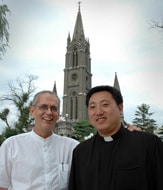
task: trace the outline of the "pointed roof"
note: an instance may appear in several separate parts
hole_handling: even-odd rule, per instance
[[[79,5],[77,17],[74,30],[73,36],[73,40],[79,41],[80,40],[84,40],[85,38],[83,26],[81,13],[80,10],[80,3],[79,1]]]
[[[120,87],[118,79],[116,71],[115,73],[114,86],[114,87],[120,91],[121,91],[120,88]]]
[[[56,81],[54,81],[53,91],[58,97],[57,92]]]
[[[116,71],[115,73],[114,86],[114,87],[120,91],[121,92],[119,83]],[[122,123],[124,126],[127,125],[126,121],[124,119],[124,114],[123,111],[121,115]]]

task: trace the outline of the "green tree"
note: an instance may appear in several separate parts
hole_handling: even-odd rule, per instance
[[[16,80],[16,84],[12,83],[14,82],[9,82],[8,84],[10,93],[5,95],[2,95],[0,98],[1,101],[5,101],[9,102],[14,105],[16,110],[17,110],[18,116],[18,120],[14,122],[13,126],[10,126],[8,122],[7,118],[9,111],[9,109],[5,108],[3,112],[0,115],[0,119],[4,121],[6,124],[7,125],[4,132],[3,133],[4,137],[6,138],[16,133],[17,134],[25,132],[28,130],[32,123],[32,119],[30,116],[29,112],[29,108],[31,104],[31,102],[30,98],[35,90],[36,89],[33,84],[34,80],[38,79],[37,78],[36,76],[30,75],[28,77],[27,75],[27,80],[23,81],[19,79]]]
[[[2,59],[2,57],[6,51],[7,45],[8,47],[9,37],[9,31],[8,33],[9,28],[9,24],[6,17],[8,13],[9,15],[10,11],[7,6],[8,5],[0,5],[0,59]]]
[[[8,108],[5,108],[0,114],[0,119],[6,123],[6,127],[2,134],[0,136],[0,146],[1,144],[5,139],[9,137],[17,134],[17,132],[15,128],[11,128],[8,122],[8,115],[10,111]]]
[[[160,24],[158,21],[152,20],[151,25],[152,28],[158,28],[163,29],[163,24]]]
[[[155,128],[156,128],[156,122],[155,120],[150,118],[154,113],[153,112],[149,112],[150,106],[146,104],[143,103],[142,105],[138,106],[137,107],[138,110],[136,110],[135,115],[136,116],[133,121],[133,125],[134,124],[139,127],[144,131],[146,131],[152,133],[153,133]]]
[[[9,129],[10,127],[8,121],[7,115],[8,116],[10,110],[7,108],[5,108],[0,114],[0,119],[4,121],[6,124]]]
[[[159,129],[158,127],[158,133],[157,134],[159,138],[163,141],[163,127],[162,125]]]
[[[74,131],[72,135],[74,138],[80,141],[84,141],[84,138],[90,135],[91,134],[95,134],[96,130],[95,129],[90,123],[89,121],[80,121],[78,122],[73,125],[73,129]]]
[[[4,140],[4,138],[2,134],[0,136],[0,146]]]

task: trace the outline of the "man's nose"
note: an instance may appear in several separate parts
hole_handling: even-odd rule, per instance
[[[97,106],[96,110],[96,114],[99,115],[103,114],[104,112],[101,106]]]
[[[52,113],[53,112],[51,108],[52,107],[48,107],[46,111],[48,113]]]

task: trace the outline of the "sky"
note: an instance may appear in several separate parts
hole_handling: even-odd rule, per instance
[[[135,112],[139,106],[143,103],[150,105],[150,112],[154,112],[151,118],[155,119],[158,125],[163,125],[163,102],[161,98],[163,94],[163,29],[155,28],[152,27],[152,20],[158,21],[161,25],[163,22],[163,0],[103,0],[99,1],[87,0],[83,0],[80,5],[85,37],[89,39],[90,44],[92,77],[92,86],[105,84],[110,85],[114,84],[115,71],[117,74],[121,90],[124,100],[124,116],[126,121],[131,123],[135,117]],[[19,78],[23,80],[28,75],[39,76],[35,83],[38,91],[46,89],[51,91],[56,80],[57,92],[62,102],[65,60],[68,32],[72,38],[78,10],[78,1],[74,0],[34,0],[30,1],[24,0],[3,0],[2,2],[8,5],[11,12],[7,17],[10,26],[9,31],[10,35],[9,46],[5,55],[0,62],[0,95],[7,94],[9,89],[7,85],[9,81],[14,81]],[[12,111],[9,116],[12,123],[15,119],[13,106],[8,104]],[[1,102],[0,111],[7,105]],[[0,122],[1,126],[4,124]]]

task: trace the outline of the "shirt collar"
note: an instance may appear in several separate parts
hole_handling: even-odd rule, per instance
[[[53,135],[53,134],[50,136],[46,138],[43,138],[36,133],[35,133],[33,129],[31,132],[32,137],[36,140],[40,141],[41,142],[46,142],[50,141]]]
[[[105,142],[109,142],[115,140],[111,137],[113,136],[106,136],[108,137],[103,137],[103,138]]]
[[[124,127],[122,125],[119,130],[114,134],[111,136],[103,137],[98,134],[98,135],[100,138],[102,140],[106,142],[110,142],[120,138],[122,136],[123,130]]]

